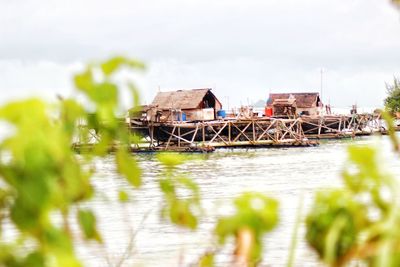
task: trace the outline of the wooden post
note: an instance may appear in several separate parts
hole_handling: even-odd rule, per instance
[[[318,138],[320,138],[321,131],[323,120],[323,119],[321,116],[318,128]]]
[[[198,131],[198,125],[199,127],[198,123],[196,123],[196,127],[191,140],[192,145],[194,141]]]
[[[230,145],[231,142],[231,121],[229,121],[228,124],[228,141]]]
[[[150,130],[150,147],[153,147],[154,141],[154,127],[153,123],[151,123]]]
[[[179,136],[178,141],[178,147],[180,147],[181,141],[180,137],[181,139],[181,125],[179,125],[178,128],[178,138]]]
[[[202,122],[202,134],[203,146],[205,143],[205,124],[206,123]]]
[[[166,145],[165,149],[167,149],[169,145],[174,133],[175,133],[176,125],[175,125],[171,134],[170,135]]]
[[[252,123],[253,137],[253,142],[257,141],[256,140],[255,131],[255,123],[253,118]]]

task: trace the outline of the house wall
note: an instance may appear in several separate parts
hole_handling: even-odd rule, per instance
[[[186,117],[187,121],[191,121],[198,120],[197,117],[197,111],[202,109],[193,109],[191,110],[183,110],[183,111],[186,115]]]
[[[215,112],[214,108],[209,108],[205,109],[188,109],[182,110],[182,113],[185,113],[186,117],[186,121],[199,121],[214,120],[215,118]],[[176,112],[172,112],[168,110],[164,110],[162,113],[161,121],[163,122],[170,121],[177,121],[178,119],[178,113]]]
[[[299,113],[297,108],[293,106],[289,105],[273,105],[273,114],[277,116],[290,115],[295,115]]]
[[[319,109],[317,107],[305,108],[299,108],[298,106],[297,111],[297,113],[300,114],[304,111],[308,112],[308,115],[318,115],[319,113]]]
[[[207,108],[205,109],[187,110],[183,111],[186,113],[187,120],[190,121],[199,121],[214,120],[215,118],[215,109],[213,108]]]

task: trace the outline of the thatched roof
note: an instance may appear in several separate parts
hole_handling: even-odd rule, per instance
[[[164,92],[158,92],[153,101],[152,105],[156,106],[160,109],[167,110],[173,108],[173,109],[177,108],[184,109],[193,109],[200,108],[203,100],[207,93],[211,94],[212,97],[216,99],[216,102],[219,102],[215,95],[211,93],[211,88],[206,88],[204,89],[199,89],[183,90]]]
[[[288,99],[292,97],[297,100],[296,101],[296,106],[300,108],[309,108],[317,106],[320,101],[319,93],[281,93],[279,94],[271,93],[267,102],[267,106],[271,106],[275,100],[280,99]]]

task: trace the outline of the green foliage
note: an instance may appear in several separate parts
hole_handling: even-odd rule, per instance
[[[82,72],[76,75],[74,79],[76,88],[85,95],[87,99],[94,107],[94,112],[87,112],[85,120],[87,124],[87,129],[94,129],[97,134],[101,136],[100,141],[95,147],[94,151],[96,155],[104,155],[108,153],[109,148],[113,146],[117,140],[122,144],[128,145],[129,141],[129,135],[125,128],[124,123],[120,123],[116,116],[117,112],[120,107],[119,102],[119,88],[117,83],[114,79],[114,75],[122,68],[134,70],[139,69],[144,69],[144,65],[139,62],[121,57],[115,57],[101,63],[94,63],[90,65]],[[126,86],[130,88],[131,96],[133,101],[132,106],[138,105],[138,92],[133,84],[128,81]],[[124,172],[123,175],[130,175]]]
[[[377,150],[371,147],[350,146],[348,150],[349,159],[342,174],[345,188],[325,190],[317,193],[314,204],[306,220],[307,229],[306,238],[308,242],[317,252],[322,260],[332,266],[342,266],[355,259],[363,260],[369,266],[400,266],[400,233],[397,228],[400,223],[400,188],[395,178],[382,169],[378,155]]]
[[[71,218],[75,218],[85,239],[102,242],[101,235],[96,226],[96,216],[90,209],[78,209],[80,203],[90,200],[94,193],[94,189],[91,183],[92,171],[90,167],[93,159],[107,155],[111,148],[116,149],[115,158],[116,170],[135,188],[140,187],[142,183],[139,165],[133,156],[129,154],[131,137],[124,124],[115,117],[119,109],[119,86],[113,76],[122,68],[133,70],[145,68],[141,62],[120,57],[115,57],[103,62],[89,64],[85,70],[75,76],[74,80],[76,88],[83,96],[87,105],[83,106],[74,99],[60,99],[58,105],[51,106],[38,99],[32,99],[8,104],[0,108],[0,120],[5,121],[15,128],[15,133],[0,143],[0,176],[3,181],[0,186],[0,225],[6,220],[10,220],[18,231],[18,236],[11,242],[0,244],[0,266],[81,266],[74,252],[73,239],[69,229]],[[200,197],[198,185],[184,175],[176,175],[175,168],[184,161],[182,155],[159,154],[158,158],[165,168],[164,174],[160,177],[159,184],[165,198],[163,213],[175,224],[193,229],[197,227],[200,208]],[[72,140],[77,136],[84,142],[89,140],[93,130],[99,138],[98,142],[93,143],[93,149],[82,158],[78,158],[71,148]],[[132,106],[138,106],[139,96],[134,85],[128,81],[127,86],[132,94]],[[118,199],[122,202],[128,202],[129,196],[125,190],[119,190]],[[23,251],[13,249],[23,247],[33,241],[34,245]],[[62,218],[62,224],[54,223],[52,219],[54,215]]]
[[[118,193],[118,198],[120,202],[124,203],[129,201],[129,196],[127,192],[123,190],[120,190]]]
[[[221,244],[224,244],[228,236],[234,236],[237,244],[241,241],[238,241],[240,230],[249,230],[253,235],[249,260],[251,266],[261,260],[262,246],[262,238],[265,233],[270,231],[277,225],[278,219],[278,202],[275,200],[260,193],[244,193],[233,201],[237,212],[231,216],[220,218],[217,224],[215,231]]]
[[[56,105],[51,106],[38,99],[32,99],[6,104],[0,108],[0,120],[7,123],[15,129],[14,133],[0,143],[0,176],[2,180],[0,187],[0,224],[9,219],[18,232],[16,238],[8,242],[1,241],[0,266],[81,266],[74,252],[73,240],[70,230],[70,215],[75,215],[76,221],[81,227],[84,238],[102,242],[101,236],[96,227],[96,216],[89,210],[75,209],[80,203],[90,200],[94,192],[91,182],[92,172],[87,170],[82,163],[89,164],[94,157],[105,155],[109,147],[117,143],[123,147],[116,152],[116,168],[134,187],[141,186],[140,171],[136,161],[127,153],[126,146],[129,136],[123,124],[119,123],[115,116],[119,106],[118,100],[119,90],[117,84],[113,82],[112,75],[122,67],[133,69],[143,69],[143,65],[137,61],[116,57],[102,63],[93,64],[75,77],[75,86],[82,93],[93,108],[87,109],[73,99],[63,99]],[[102,138],[95,146],[94,152],[79,160],[70,147],[76,135],[87,136],[90,129],[95,129]],[[79,133],[77,126],[82,117],[86,122],[88,127],[81,127]],[[133,102],[137,102],[138,94],[132,89]],[[53,216],[60,217],[62,224],[54,223]],[[120,193],[120,200],[127,201],[127,194]],[[100,72],[99,78],[93,78]],[[27,247],[22,252],[20,247]],[[59,115],[58,119],[53,115]]]
[[[393,81],[393,84],[386,84],[387,92],[388,96],[384,101],[386,109],[391,113],[393,114],[397,112],[400,112],[400,81],[399,79],[395,77]]]
[[[90,198],[93,190],[89,180],[89,174],[81,169],[80,165],[70,148],[71,131],[65,130],[66,125],[53,122],[48,115],[51,111],[45,103],[37,99],[33,99],[9,104],[0,108],[0,119],[6,121],[15,127],[15,134],[5,139],[0,145],[2,157],[0,163],[0,174],[5,184],[2,185],[2,192],[7,198],[8,206],[2,205],[2,213],[8,216],[20,232],[21,236],[29,236],[36,241],[37,248],[29,254],[52,258],[57,261],[59,266],[70,266],[71,261],[76,262],[68,232],[56,227],[51,223],[50,216],[51,212],[56,210],[64,215],[68,214],[70,205]],[[61,251],[48,249],[59,245],[66,249]],[[31,261],[33,256],[26,259]]]
[[[0,227],[0,266],[82,266],[74,251],[74,239],[70,231],[71,220],[80,226],[83,238],[101,243],[102,239],[95,214],[89,209],[81,209],[81,204],[91,200],[95,192],[91,180],[93,172],[90,168],[93,158],[107,155],[111,147],[115,151],[115,165],[117,170],[134,189],[142,186],[141,171],[135,158],[129,153],[131,137],[125,126],[115,117],[120,108],[119,97],[119,85],[113,78],[120,69],[140,70],[144,68],[142,63],[121,57],[114,57],[104,62],[94,63],[75,76],[75,86],[84,97],[88,105],[83,106],[74,99],[63,99],[56,105],[50,105],[36,98],[7,104],[0,108],[0,120],[9,124],[15,133],[0,142],[0,225],[10,222],[17,231],[15,239],[6,242]],[[349,160],[342,174],[345,188],[318,192],[312,209],[306,219],[307,228],[306,239],[323,261],[333,266],[341,266],[354,259],[360,259],[370,266],[400,266],[400,260],[400,205],[400,188],[392,176],[381,169],[377,151],[373,148],[352,146],[349,150]],[[223,217],[218,220],[215,231],[221,245],[225,244],[230,236],[235,239],[237,251],[244,250],[248,266],[256,265],[261,259],[263,247],[262,240],[264,234],[274,229],[278,222],[278,201],[259,193],[245,193],[234,200],[235,212],[232,216]],[[180,154],[161,153],[156,156],[164,168],[158,179],[159,187],[164,197],[162,215],[176,225],[196,230],[201,212],[199,186],[178,168],[186,159]],[[93,129],[100,138],[91,152],[79,158],[70,148],[74,138],[78,135],[84,140],[88,140]],[[400,94],[399,81],[395,79],[394,85],[389,87],[389,96],[384,103],[392,113],[400,110]],[[400,149],[390,117],[383,113],[389,127],[389,134],[395,149]],[[199,266],[214,266],[214,253],[208,253],[200,259]],[[127,86],[131,92],[133,106],[138,105],[139,95],[134,85],[128,82]],[[119,189],[118,198],[120,202],[129,202],[129,193]],[[250,236],[248,247],[243,249],[242,233]],[[77,127],[83,119],[85,126]],[[61,223],[55,223],[54,217],[60,219]]]
[[[92,239],[97,241],[102,242],[102,239],[99,233],[96,228],[96,218],[94,214],[91,210],[79,210],[78,213],[78,221],[81,228],[87,240],[88,239]]]
[[[208,253],[204,255],[203,255],[200,260],[198,264],[199,267],[211,267],[215,266],[214,261],[214,255],[209,253]]]
[[[368,223],[365,217],[366,207],[357,202],[352,199],[352,195],[348,192],[341,190],[333,190],[326,192],[319,192],[316,196],[315,204],[307,218],[307,231],[306,238],[310,245],[315,248],[321,258],[325,260],[327,263],[331,263],[347,254],[357,242],[357,236],[363,227]]]
[[[198,186],[196,183],[187,177],[176,172],[176,167],[183,162],[183,156],[179,154],[160,153],[157,156],[159,160],[164,166],[165,170],[161,175],[159,179],[159,186],[164,196],[165,202],[162,211],[163,217],[168,217],[170,221],[180,226],[186,227],[193,230],[197,228],[198,222],[198,217],[200,209],[200,194]],[[184,194],[185,190],[187,194]]]
[[[102,63],[101,64],[101,68],[104,74],[104,75],[109,76],[115,72],[121,67],[129,67],[135,69],[144,69],[145,65],[141,62],[136,60],[130,59],[120,56],[116,56]]]
[[[126,150],[120,149],[119,149],[116,154],[116,163],[118,172],[124,175],[129,183],[135,187],[140,187],[142,182],[141,179],[141,171],[136,161]]]
[[[157,158],[164,166],[168,168],[172,168],[172,169],[176,167],[184,162],[184,158],[183,155],[179,154],[165,153],[159,153],[158,155],[157,153]]]

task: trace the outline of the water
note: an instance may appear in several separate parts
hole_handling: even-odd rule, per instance
[[[139,155],[138,159],[144,171],[143,176],[144,186],[138,190],[132,189],[115,171],[112,157],[97,162],[96,187],[99,193],[94,202],[90,204],[95,210],[99,218],[99,225],[106,241],[105,245],[87,244],[79,244],[78,255],[90,266],[130,266],[188,266],[195,263],[201,254],[213,248],[216,241],[211,233],[218,215],[226,215],[232,212],[231,199],[245,191],[255,191],[264,193],[279,200],[280,204],[280,225],[272,232],[265,236],[264,259],[262,266],[285,266],[287,258],[300,197],[304,198],[303,214],[309,210],[315,190],[341,186],[340,172],[347,158],[346,147],[354,141],[344,140],[341,141],[325,141],[318,147],[266,149],[217,150],[215,153],[196,156],[180,167],[179,172],[186,172],[200,185],[203,205],[205,212],[200,221],[198,229],[194,232],[177,227],[160,220],[159,208],[162,203],[162,198],[158,189],[157,180],[162,168],[153,155]],[[393,173],[400,173],[400,164],[390,151],[390,144],[387,137],[377,138],[368,137],[355,140],[358,144],[374,144],[382,147],[382,156],[387,160],[386,167]],[[320,266],[313,251],[308,247],[304,240],[304,224],[299,232],[295,266]],[[233,248],[231,244],[221,250],[217,259],[219,266],[228,266]],[[117,202],[117,190],[122,187],[129,190],[133,200],[125,205]],[[123,255],[130,255],[122,262]]]

